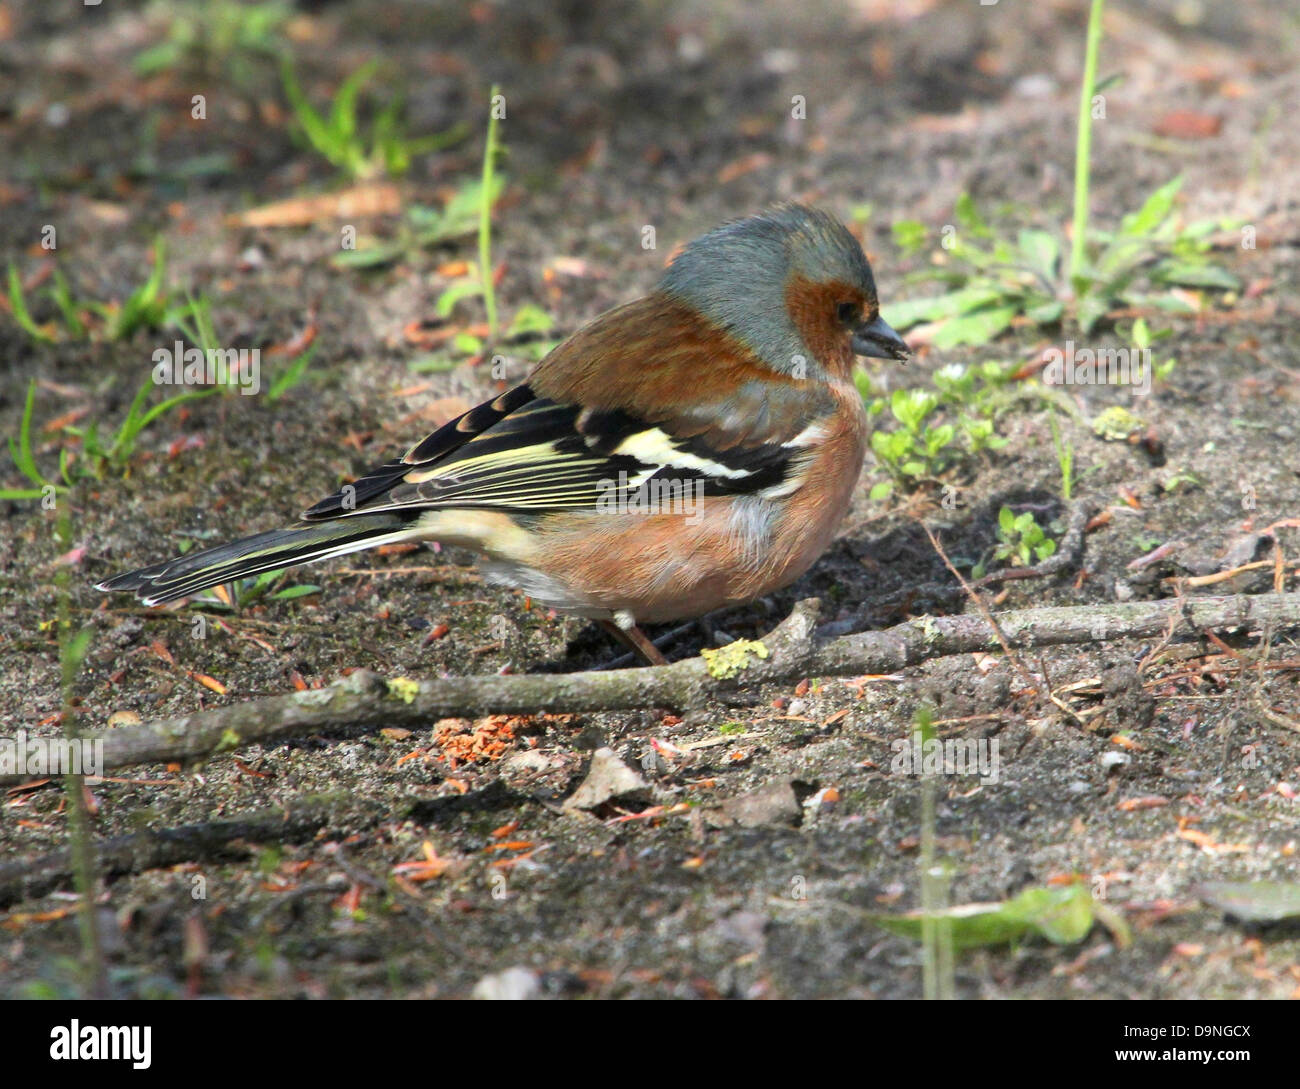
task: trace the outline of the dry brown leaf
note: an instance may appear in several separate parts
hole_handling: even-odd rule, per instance
[[[289,199],[264,205],[228,216],[225,221],[227,226],[261,228],[308,226],[325,219],[347,219],[367,216],[396,214],[401,211],[401,196],[396,186],[386,183],[366,183],[343,191]]]

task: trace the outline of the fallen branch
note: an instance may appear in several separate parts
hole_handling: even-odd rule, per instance
[[[227,820],[147,831],[94,842],[96,877],[106,878],[193,861],[244,858],[249,853],[242,843],[268,841],[279,843],[309,838],[324,827],[337,827],[350,831],[363,822],[356,795],[310,795],[287,802],[285,806],[246,813]],[[73,861],[70,850],[60,850],[33,858],[0,864],[0,906],[37,898],[72,881]]]
[[[420,727],[444,717],[477,716],[493,713],[592,712],[659,707],[685,709],[738,698],[744,689],[810,677],[892,673],[927,660],[958,654],[1001,650],[998,636],[988,622],[979,615],[921,617],[884,630],[819,640],[814,633],[819,602],[798,602],[790,617],[763,641],[764,658],[751,643],[731,676],[714,676],[706,659],[694,658],[659,667],[557,674],[487,675],[426,680],[386,679],[363,669],[326,688],[276,696],[93,735],[88,740],[103,740],[104,769],[208,757],[250,745],[345,728]],[[1163,635],[1168,629],[1194,636],[1202,631],[1273,624],[1277,629],[1300,625],[1300,593],[1272,593],[1005,611],[993,616],[1010,648],[1037,648]],[[22,781],[23,775],[9,775],[1,783]]]

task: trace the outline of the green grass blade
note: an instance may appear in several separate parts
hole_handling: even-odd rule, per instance
[[[70,289],[66,279],[60,270],[56,268],[53,274],[53,282],[52,295],[63,317],[65,325],[72,336],[79,339],[85,336],[85,327],[81,320],[77,306],[71,295]]]
[[[31,316],[27,307],[20,276],[15,265],[11,261],[8,267],[8,294],[12,313],[15,320],[25,332],[35,340],[42,343],[50,344],[54,342],[54,338],[37,324]]]
[[[1148,235],[1158,229],[1171,214],[1174,200],[1183,183],[1183,175],[1178,175],[1169,182],[1159,188],[1148,197],[1139,211],[1126,216],[1122,220],[1120,231],[1121,235],[1132,237],[1140,237]]]
[[[23,475],[39,487],[44,487],[46,483],[36,464],[32,448],[31,431],[37,382],[33,379],[29,384],[17,442],[13,437],[9,437],[8,442],[11,455],[16,466]]]
[[[282,85],[291,108],[309,143],[330,162],[337,166],[346,166],[346,148],[336,132],[310,104],[296,79],[291,60],[287,56],[282,59],[281,70]]]
[[[372,60],[364,64],[349,76],[340,87],[333,100],[328,125],[341,142],[347,143],[353,139],[357,130],[357,119],[356,104],[360,90],[369,80],[377,68],[377,62]]]
[[[499,86],[494,84],[490,90],[488,127],[485,144],[480,199],[479,230],[478,244],[479,252],[479,267],[490,339],[495,340],[498,332],[497,317],[490,249],[491,241],[491,212],[495,182],[495,163],[498,152],[498,120],[496,115],[495,102],[500,92]]]
[[[141,327],[153,327],[161,323],[165,314],[165,300],[163,286],[165,275],[165,243],[161,235],[154,242],[154,264],[149,277],[127,300],[118,313],[110,331],[110,340],[126,339]]]
[[[315,352],[319,342],[314,340],[303,352],[290,363],[286,369],[272,384],[268,392],[268,401],[274,403],[285,393],[298,384]]]
[[[1088,203],[1092,125],[1092,99],[1095,92],[1098,54],[1102,35],[1102,14],[1105,0],[1092,0],[1087,31],[1084,71],[1081,84],[1076,147],[1072,235],[1069,273],[1072,281],[1082,276],[1086,258],[1086,243],[1088,224]]]

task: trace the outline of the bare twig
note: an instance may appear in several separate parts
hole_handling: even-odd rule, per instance
[[[94,849],[96,875],[104,878],[197,860],[246,857],[249,851],[239,843],[266,841],[283,842],[306,838],[337,822],[339,827],[350,831],[359,820],[356,795],[310,795],[289,801],[281,808],[266,809],[238,815],[231,819],[142,832],[95,842]],[[71,851],[61,850],[37,857],[0,864],[0,905],[39,897],[70,882],[74,870]]]
[[[977,608],[995,635],[1002,649],[1028,689],[1041,697],[1041,692],[1008,642],[999,624],[980,595],[976,592],[953,564],[933,533],[923,522],[918,522],[928,538],[932,546],[950,572],[957,580],[968,597]]]
[[[857,676],[867,673],[891,673],[933,658],[980,651],[1090,643],[1163,634],[1169,625],[1196,635],[1205,629],[1259,628],[1270,622],[1279,630],[1300,625],[1300,593],[1220,596],[1008,611],[985,618],[975,615],[916,618],[880,632],[864,632],[823,641],[814,635],[818,602],[801,601],[786,621],[764,640],[766,659],[751,653],[731,677],[713,676],[705,659],[694,658],[659,667],[559,674],[489,675],[416,680],[384,678],[361,669],[329,687],[262,699],[106,732],[88,740],[103,740],[103,770],[133,765],[209,757],[245,746],[331,730],[426,725],[443,717],[496,713],[587,712],[661,707],[682,709],[745,699],[745,691],[766,683],[790,682],[808,676]],[[21,782],[23,775],[7,775],[0,783]]]

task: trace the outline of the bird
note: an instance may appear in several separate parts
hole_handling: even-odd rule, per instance
[[[667,661],[640,625],[686,620],[761,597],[796,581],[827,548],[857,486],[871,429],[852,375],[857,356],[907,362],[908,346],[882,317],[871,266],[855,236],[828,211],[791,201],[723,224],[680,248],[650,293],[601,314],[551,350],[520,383],[454,418],[409,448],[309,507],[290,525],[123,573],[96,584],[101,591],[133,591],[145,605],[160,605],[248,576],[398,542],[436,542],[473,551],[487,580],[516,588],[546,608],[595,620],[650,665]]]

